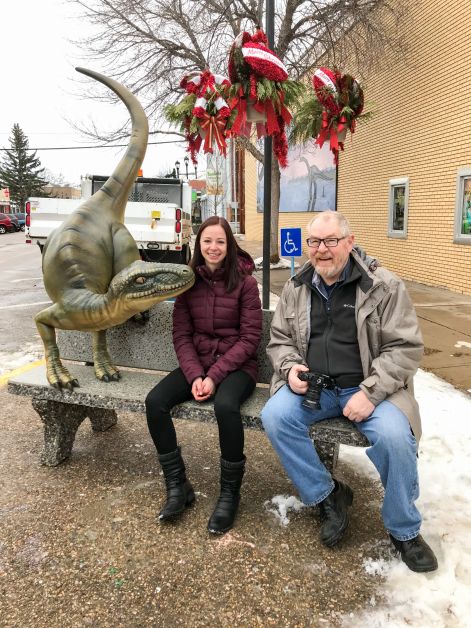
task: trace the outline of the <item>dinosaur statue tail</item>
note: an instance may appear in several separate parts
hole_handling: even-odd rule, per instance
[[[148,139],[148,121],[143,108],[135,96],[118,82],[99,73],[85,68],[77,67],[77,71],[98,81],[110,88],[125,104],[130,114],[132,123],[132,130],[129,144],[123,157],[111,175],[98,192],[104,202],[103,194],[108,200],[116,210],[120,222],[124,222],[124,212],[129,194],[145,155]]]

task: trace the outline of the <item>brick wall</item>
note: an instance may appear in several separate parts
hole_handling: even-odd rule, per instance
[[[345,152],[340,155],[338,207],[350,219],[358,242],[371,254],[376,256],[389,268],[404,278],[435,286],[442,286],[460,293],[471,294],[471,244],[453,244],[457,177],[459,168],[471,167],[471,131],[469,122],[471,109],[471,42],[468,26],[471,22],[471,3],[467,0],[417,0],[410,4],[410,12],[404,30],[409,46],[408,58],[392,64],[388,69],[370,76],[364,82],[367,102],[371,102],[375,114],[370,121],[358,127],[352,141],[347,137]],[[389,196],[389,179],[409,178],[409,204],[407,239],[388,238]],[[255,170],[252,159],[248,157],[246,167],[246,234],[248,239],[261,239],[263,215],[255,213]],[[281,213],[280,226],[304,226],[313,215],[308,213],[287,214]]]
[[[340,158],[338,208],[348,216],[360,243],[371,253],[379,257],[385,265],[403,277],[430,285],[442,286],[461,293],[471,294],[471,244],[453,244],[457,176],[459,168],[471,167],[471,135],[469,122],[471,109],[471,45],[467,26],[471,20],[471,3],[465,0],[421,0],[412,4],[406,31],[410,49],[407,59],[376,75],[368,78],[365,86],[367,100],[372,102],[375,113],[371,121],[359,127]],[[409,205],[407,239],[388,238],[389,194],[389,179],[409,177]]]

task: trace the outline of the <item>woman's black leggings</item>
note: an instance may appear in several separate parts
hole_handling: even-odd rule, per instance
[[[246,372],[238,370],[231,373],[218,385],[214,398],[214,408],[218,424],[221,455],[223,459],[232,462],[237,462],[243,459],[244,441],[244,435],[240,411],[240,406],[250,395],[255,387],[255,382]],[[193,398],[190,387],[181,369],[179,368],[169,374],[151,390],[145,401],[148,426],[152,438],[159,454],[165,454],[176,450],[177,446],[176,432],[172,421],[170,411],[176,405]]]

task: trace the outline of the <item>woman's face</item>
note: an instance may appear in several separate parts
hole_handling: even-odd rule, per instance
[[[202,255],[205,261],[205,265],[212,271],[213,271],[222,266],[227,253],[227,241],[224,229],[219,225],[213,225],[205,228],[201,234],[200,245]]]

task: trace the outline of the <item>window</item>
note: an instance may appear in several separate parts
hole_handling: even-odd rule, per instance
[[[471,168],[463,168],[458,171],[457,182],[455,218],[455,230],[454,243],[471,244]]]
[[[389,210],[388,237],[407,238],[408,197],[409,193],[409,178],[402,178],[400,179],[391,179],[389,182]]]

